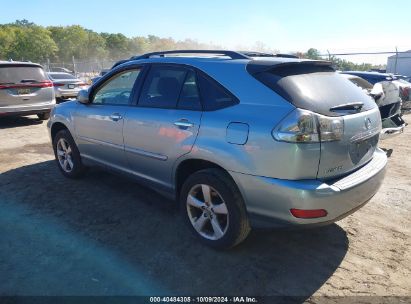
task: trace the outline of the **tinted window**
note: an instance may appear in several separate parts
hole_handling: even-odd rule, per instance
[[[129,104],[130,97],[135,82],[140,72],[139,68],[138,70],[132,70],[126,71],[116,75],[109,80],[99,88],[94,96],[93,104],[100,104],[121,105],[125,105]]]
[[[225,89],[214,80],[204,75],[200,74],[198,77],[198,81],[201,93],[204,110],[214,110],[219,109],[230,106],[234,104],[238,103],[237,99],[232,95]]]
[[[164,66],[152,66],[144,84],[139,101],[139,106],[161,108],[175,108],[183,85],[186,78],[187,70],[178,67]]]
[[[293,63],[268,66],[264,69],[251,74],[258,80],[270,88],[296,107],[309,110],[321,114],[331,116],[337,116],[341,114],[331,111],[331,108],[341,105],[354,102],[363,102],[362,111],[366,111],[375,107],[375,102],[360,89],[350,81],[337,73],[329,66],[321,64],[306,62]]]
[[[57,74],[52,73],[54,74],[49,74],[49,75],[51,78],[56,80],[57,79],[75,79],[77,78],[73,75],[66,73],[55,73]]]
[[[364,79],[360,78],[350,78],[349,80],[358,86],[363,89],[372,89],[373,87],[373,85],[369,83],[369,82]]]
[[[40,67],[33,67],[21,66],[23,67],[15,66],[8,66],[6,67],[0,67],[0,83],[16,83],[32,81],[36,81],[41,82],[47,80],[47,78],[42,68]]]
[[[201,110],[201,106],[200,99],[195,72],[191,70],[187,72],[186,78],[183,85],[178,103],[178,109],[195,110]]]

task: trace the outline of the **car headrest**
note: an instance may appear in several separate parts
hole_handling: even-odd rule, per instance
[[[159,79],[157,87],[159,93],[164,96],[170,95],[174,95],[173,93],[177,90],[179,89],[179,83],[177,79],[172,77],[165,77]]]

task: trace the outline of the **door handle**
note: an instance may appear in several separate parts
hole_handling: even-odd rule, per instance
[[[112,113],[114,114],[110,115],[110,119],[113,121],[118,121],[122,119],[122,118],[121,114],[117,113]]]
[[[190,128],[194,126],[194,124],[190,122],[186,119],[183,119],[179,120],[175,122],[174,121],[174,125],[181,129],[186,129]]]

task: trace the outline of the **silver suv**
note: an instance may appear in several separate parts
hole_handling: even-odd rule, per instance
[[[44,120],[49,118],[50,111],[55,104],[55,98],[53,84],[48,78],[43,69],[40,65],[27,62],[18,62],[0,61],[0,116],[17,115],[26,115],[37,114],[40,119]]]
[[[114,68],[87,91],[80,91],[78,100],[55,106],[48,125],[57,163],[63,175],[72,178],[81,177],[86,166],[98,165],[124,173],[180,202],[184,219],[195,234],[208,245],[219,248],[235,246],[246,238],[252,225],[270,227],[291,225],[305,227],[332,223],[355,211],[371,199],[382,183],[387,159],[385,153],[377,147],[381,125],[381,118],[376,103],[359,88],[333,70],[329,62],[240,53],[229,51],[169,51],[136,57]]]

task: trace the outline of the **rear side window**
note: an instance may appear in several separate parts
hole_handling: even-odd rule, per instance
[[[268,63],[266,67],[253,65],[247,66],[247,70],[258,80],[264,84],[295,106],[302,109],[306,109],[321,114],[331,116],[338,116],[341,114],[331,111],[331,108],[345,104],[363,102],[362,112],[371,109],[376,105],[372,99],[368,96],[358,87],[350,81],[337,73],[331,66],[322,63],[300,62],[293,62],[285,64],[279,64],[271,66]]]
[[[57,73],[55,74],[49,74],[50,77],[55,80],[66,79],[75,79],[77,78],[73,75],[66,73]]]
[[[202,100],[203,105],[203,109],[208,111],[220,109],[234,105],[238,103],[238,99],[214,80],[207,76],[201,73],[199,73],[198,77],[198,81],[200,89]]]
[[[186,69],[177,67],[154,65],[151,68],[144,83],[138,104],[138,106],[160,108],[175,108],[179,99],[180,93],[185,82],[187,73]]]
[[[12,84],[28,82],[42,82],[48,80],[45,74],[43,69],[41,67],[29,66],[8,66],[4,67],[0,67],[0,84],[3,83],[3,84],[8,83]]]

